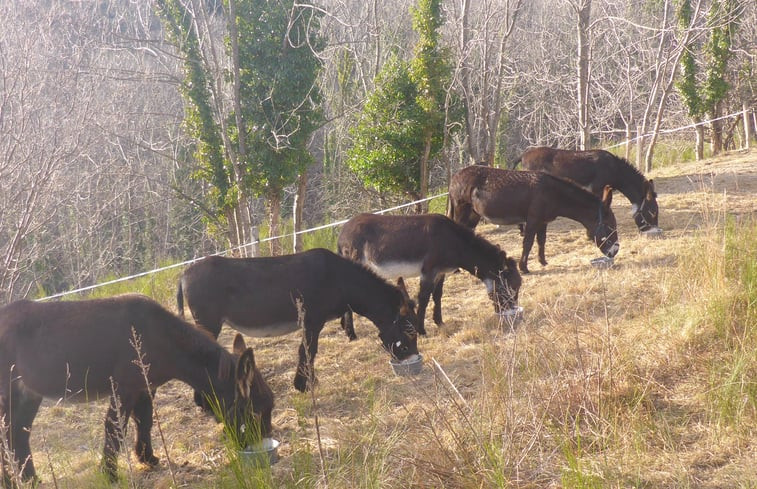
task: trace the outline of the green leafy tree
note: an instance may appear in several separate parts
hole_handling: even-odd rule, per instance
[[[722,104],[731,88],[727,80],[728,62],[731,56],[731,41],[735,30],[738,26],[738,18],[743,6],[736,0],[714,0],[708,13],[707,24],[709,35],[704,46],[700,64],[704,66],[704,78],[700,80],[699,69],[693,44],[687,45],[681,57],[681,74],[676,84],[677,89],[692,120],[697,124],[701,123],[706,115],[713,119],[711,126],[713,155],[722,151],[722,122],[715,120],[722,114]],[[679,0],[677,7],[677,14],[679,26],[684,29],[692,24],[693,9],[690,0]],[[704,126],[696,125],[697,140],[696,153],[697,159],[703,159]]]
[[[306,147],[310,138],[323,121],[320,91],[316,82],[321,69],[321,62],[316,53],[323,49],[325,40],[319,35],[321,14],[317,11],[290,0],[277,1],[265,0],[240,0],[238,4],[239,45],[242,119],[247,123],[247,137],[249,151],[244,162],[246,182],[256,196],[264,197],[269,204],[270,228],[271,234],[278,233],[281,199],[284,188],[294,183],[314,160]],[[275,241],[272,252],[279,252]]]
[[[204,208],[206,217],[216,224],[227,224],[233,221],[232,215],[234,211],[235,201],[231,182],[227,173],[227,160],[221,131],[212,101],[212,84],[200,45],[200,34],[192,17],[181,2],[169,0],[156,0],[156,8],[163,22],[168,37],[184,56],[185,81],[179,87],[187,103],[184,122],[188,133],[195,139],[195,160],[199,163],[194,177],[210,182],[211,208]],[[234,246],[239,242],[231,233],[229,238]]]
[[[313,160],[306,147],[312,133],[322,124],[321,96],[316,82],[322,67],[317,53],[325,44],[319,33],[321,14],[306,3],[295,4],[294,0],[226,0],[222,14],[227,22],[223,53],[214,52],[209,17],[215,13],[192,10],[196,3],[179,0],[156,0],[157,10],[172,40],[185,59],[185,77],[183,91],[187,105],[186,127],[197,142],[195,157],[199,168],[195,175],[209,183],[219,219],[227,225],[229,239],[232,245],[248,242],[251,219],[249,212],[251,197],[263,197],[268,203],[271,235],[277,235],[282,195],[285,187],[294,183]],[[216,58],[220,55],[226,56],[232,69],[222,71]],[[279,252],[277,242],[272,242],[272,252]]]
[[[722,105],[730,89],[730,85],[726,78],[727,74],[728,62],[732,55],[731,44],[734,33],[738,26],[738,19],[743,8],[737,0],[714,0],[711,8],[708,23],[711,29],[709,40],[705,48],[705,56],[707,65],[706,74],[703,90],[703,102],[706,112],[713,120],[711,124],[713,155],[722,152],[722,121],[716,120],[722,113]]]
[[[423,150],[423,128],[417,123],[423,112],[417,102],[418,88],[410,76],[410,65],[393,54],[383,66],[376,79],[376,88],[369,96],[365,104],[358,124],[352,131],[354,142],[348,153],[348,165],[366,185],[382,193],[388,192],[411,195],[414,199],[419,196],[420,184],[420,156]]]
[[[443,146],[448,100],[446,88],[450,82],[451,72],[449,52],[441,47],[439,30],[443,23],[440,0],[419,0],[418,5],[411,10],[414,28],[419,35],[414,58],[409,62],[402,60],[395,54],[388,59],[377,76],[375,90],[368,97],[357,125],[351,132],[355,142],[348,152],[347,163],[366,185],[382,192],[402,193],[415,198],[425,198],[428,193],[429,163],[441,150]],[[421,211],[426,206],[418,206]]]
[[[684,49],[680,62],[681,72],[676,87],[689,114],[696,126],[696,158],[700,161],[703,157],[704,127],[700,124],[705,114],[704,104],[699,89],[697,81],[698,69],[693,51],[693,47],[690,42]],[[679,0],[676,11],[679,28],[684,31],[692,25],[693,8],[690,0]]]
[[[439,31],[444,22],[441,6],[441,0],[418,0],[418,5],[411,9],[414,30],[420,35],[415,48],[415,55],[411,63],[411,75],[418,88],[417,102],[423,113],[419,122],[422,128],[423,148],[420,164],[420,197],[425,198],[428,194],[429,170],[429,159],[441,150],[445,126],[447,92],[445,84],[449,84],[451,75],[450,52],[441,46],[441,36]],[[424,205],[424,210],[428,207]]]

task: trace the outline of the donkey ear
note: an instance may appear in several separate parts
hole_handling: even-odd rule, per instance
[[[251,388],[255,374],[255,362],[252,348],[247,348],[241,355],[237,364],[236,375],[236,379],[237,387],[244,398],[249,400]]]
[[[402,292],[403,297],[405,301],[409,301],[410,299],[409,295],[406,288],[405,283],[402,277],[399,277],[397,281],[397,285],[398,289]]]
[[[656,196],[653,180],[651,178],[648,182],[647,193],[647,200],[650,200]]]
[[[233,344],[233,353],[236,355],[242,355],[246,349],[246,345],[245,341],[243,337],[240,333],[237,333],[234,339]]]
[[[602,201],[604,206],[607,208],[609,208],[611,204],[612,200],[613,188],[609,185],[604,186]]]

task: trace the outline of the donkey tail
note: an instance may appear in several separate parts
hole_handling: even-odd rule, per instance
[[[183,293],[182,280],[180,279],[178,284],[178,288],[176,297],[177,305],[177,310],[180,317],[184,318],[184,304]]]

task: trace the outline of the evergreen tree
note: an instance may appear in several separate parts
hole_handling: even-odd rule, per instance
[[[358,125],[351,131],[355,141],[348,153],[347,163],[366,185],[382,192],[404,193],[414,199],[426,197],[428,192],[429,162],[441,151],[444,138],[446,106],[446,88],[450,81],[451,71],[448,51],[442,48],[439,30],[443,23],[440,0],[419,0],[418,5],[411,9],[414,28],[419,35],[414,58],[408,63],[394,55],[385,63],[376,79],[376,88],[365,103]],[[418,206],[421,211],[426,206]]]
[[[211,184],[217,211],[225,219],[232,245],[244,242],[250,223],[249,211],[251,197],[264,197],[269,204],[270,232],[277,235],[282,193],[313,160],[306,147],[312,133],[322,124],[321,97],[317,82],[322,64],[316,54],[325,44],[319,33],[321,14],[307,4],[286,0],[226,0],[222,14],[226,17],[225,52],[232,70],[220,74],[200,48],[199,16],[180,0],[156,0],[158,11],[171,38],[186,59],[183,91],[187,104],[186,128],[197,142],[196,158],[199,168],[196,176]]]

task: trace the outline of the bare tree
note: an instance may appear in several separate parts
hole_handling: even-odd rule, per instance
[[[506,66],[509,59],[507,55],[507,41],[513,32],[521,8],[522,0],[506,0],[502,2],[487,0],[476,2],[469,0],[462,0],[456,6],[458,37],[458,89],[462,95],[465,109],[466,149],[471,162],[493,165],[497,148],[500,121],[504,107],[503,100],[504,87],[508,74]]]
[[[578,148],[582,150],[590,149],[591,143],[591,133],[589,107],[590,73],[591,61],[590,56],[591,8],[591,0],[566,0],[570,8],[577,15],[577,91],[578,113]]]

